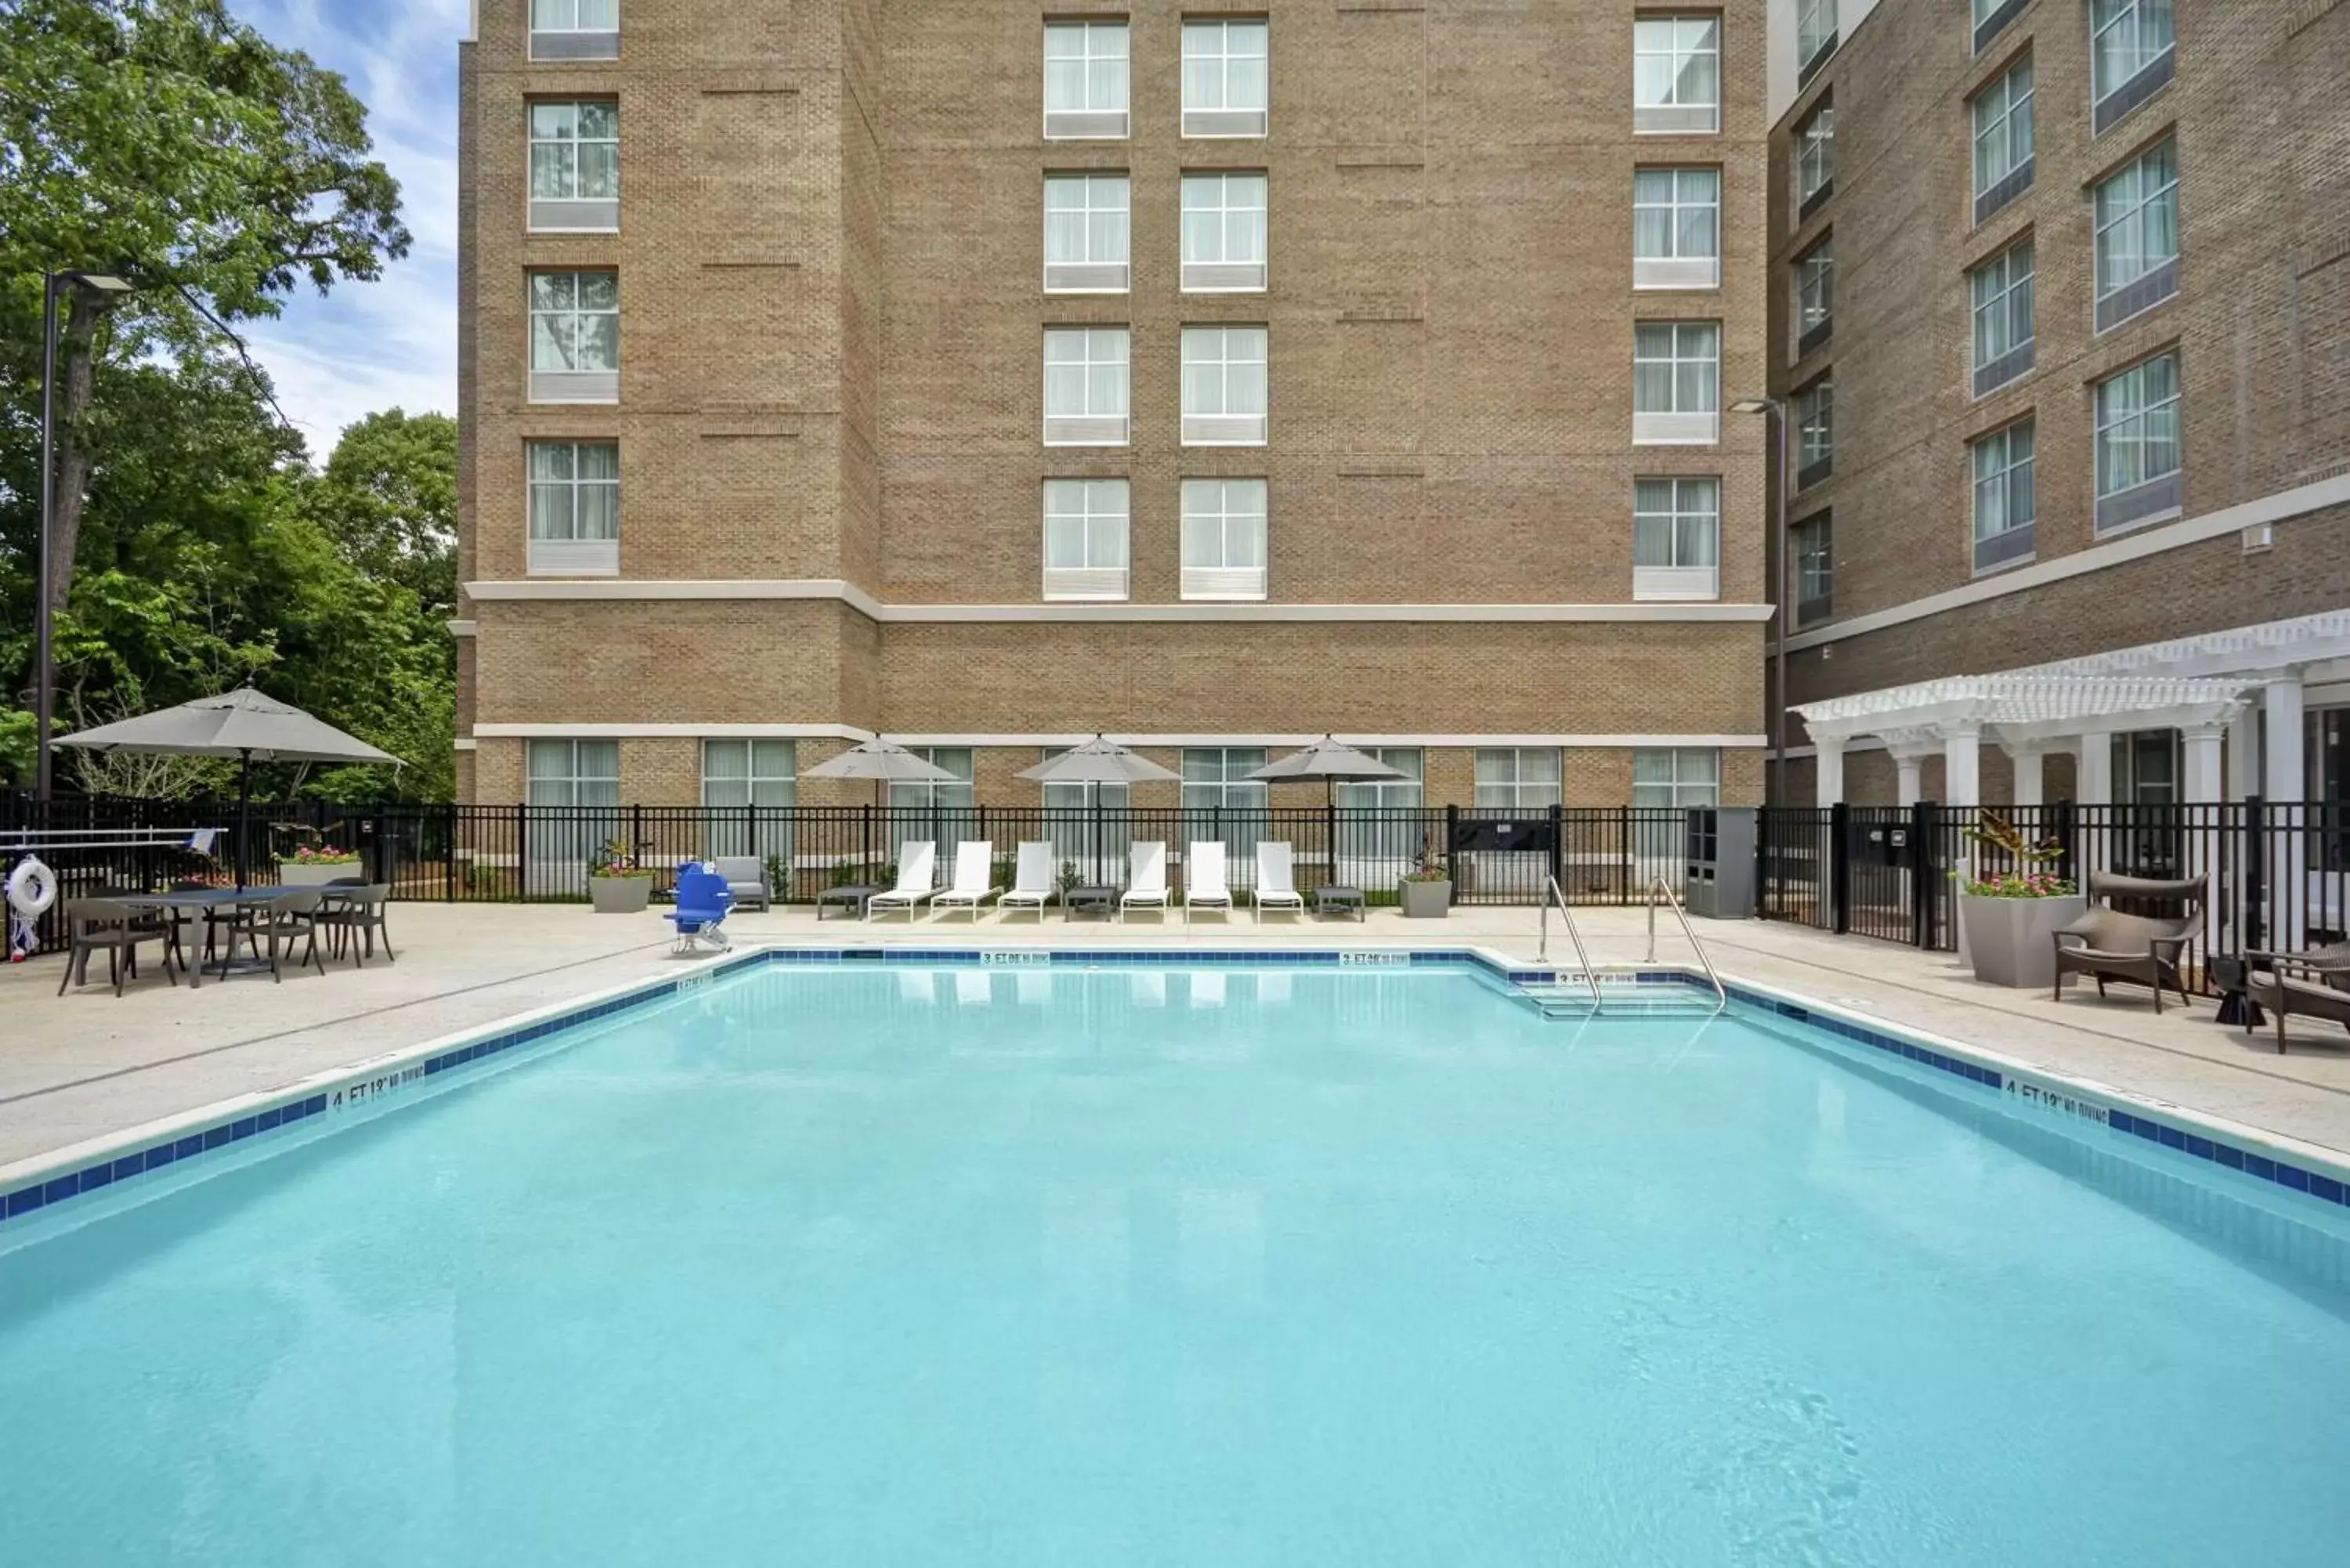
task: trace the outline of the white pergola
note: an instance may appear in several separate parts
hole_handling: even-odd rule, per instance
[[[2259,793],[2274,801],[2298,801],[2304,794],[2303,688],[2312,671],[2350,670],[2350,610],[2338,610],[2148,644],[1997,674],[1951,677],[1796,706],[1816,749],[1816,799],[1824,806],[1844,799],[1844,755],[1856,742],[1880,742],[1898,763],[1901,805],[1918,801],[1922,760],[1939,752],[1945,758],[1945,804],[1981,805],[1981,746],[2000,744],[2014,762],[2016,805],[2040,803],[2043,758],[2053,751],[2076,755],[2076,798],[2085,805],[2110,803],[2112,733],[2176,728],[2183,737],[2182,801],[2205,804]],[[2267,717],[2264,756],[2247,718],[2256,700]],[[2222,742],[2230,736],[2228,778],[2221,777]]]

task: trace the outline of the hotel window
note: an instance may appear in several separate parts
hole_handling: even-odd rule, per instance
[[[2093,130],[2100,133],[2129,113],[2171,78],[2175,61],[2173,0],[2092,0]]]
[[[618,574],[619,484],[618,445],[612,441],[536,441],[527,443],[529,539],[526,569],[534,575],[609,576]]]
[[[2035,430],[2033,421],[2027,418],[1980,439],[1972,444],[1974,571],[1981,573],[2030,560],[2034,551],[2035,493]]]
[[[1342,819],[1339,827],[1337,878],[1344,884],[1368,888],[1389,886],[1415,861],[1422,849],[1423,753],[1417,747],[1363,747],[1363,752],[1405,776],[1397,779],[1336,782],[1334,801],[1342,811],[1378,815]]]
[[[1129,287],[1129,180],[1124,173],[1047,174],[1045,184],[1045,289],[1049,292],[1124,292]]]
[[[1268,754],[1263,747],[1187,747],[1181,753],[1181,805],[1188,815],[1224,811],[1263,812],[1270,805],[1267,781],[1248,778],[1249,774],[1266,765]]]
[[[2030,0],[1972,0],[1973,49],[1979,55],[2030,2]]]
[[[1721,93],[1720,54],[1721,17],[1717,15],[1639,16],[1635,19],[1635,131],[1647,134],[1711,134],[1719,130]]]
[[[531,355],[529,400],[536,402],[608,403],[619,401],[619,348],[616,272],[534,272],[528,279]]]
[[[1268,266],[1267,178],[1263,172],[1186,172],[1181,181],[1181,290],[1188,292],[1261,291],[1266,288]]]
[[[2035,363],[2035,262],[2033,240],[2025,238],[1971,272],[1973,394],[1980,398],[2028,372]]]
[[[702,803],[711,812],[703,826],[709,853],[791,862],[791,809],[796,805],[795,742],[788,739],[712,739],[702,742]],[[786,878],[775,878],[775,897],[787,897]]]
[[[1181,335],[1181,441],[1184,445],[1263,445],[1267,441],[1269,423],[1268,331],[1263,327],[1185,327]]]
[[[1717,479],[1642,478],[1636,481],[1633,591],[1635,600],[1711,600],[1719,597],[1720,487]]]
[[[1832,378],[1824,376],[1797,391],[1794,400],[1794,418],[1797,436],[1796,488],[1801,491],[1831,477],[1834,470],[1834,387]]]
[[[1796,0],[1796,55],[1799,87],[1809,82],[1839,42],[1836,0]]]
[[[2035,166],[2035,96],[2033,62],[2027,57],[1976,95],[1971,106],[1973,122],[1974,221],[1979,224],[2032,186]]]
[[[2172,297],[2178,290],[2178,171],[2174,142],[2166,140],[2096,186],[2095,200],[2095,223],[2096,328],[2102,332]]]
[[[1563,753],[1557,748],[1477,748],[1474,756],[1474,805],[1480,808],[1524,814],[1541,812],[1563,805]]]
[[[967,747],[912,747],[914,754],[951,776],[945,780],[889,784],[888,792],[892,819],[883,840],[894,857],[908,839],[930,838],[934,846],[934,880],[943,884],[959,842],[979,836],[974,789],[973,751]]]
[[[1181,532],[1180,595],[1186,600],[1262,600],[1267,597],[1267,483],[1263,479],[1185,479],[1180,485]]]
[[[1635,288],[1711,289],[1720,286],[1721,172],[1713,168],[1638,169],[1634,175]]]
[[[1185,20],[1182,31],[1182,135],[1196,138],[1265,136],[1269,120],[1269,27],[1265,19]]]
[[[1119,139],[1128,135],[1128,33],[1126,22],[1049,22],[1045,28],[1045,134],[1047,139]]]
[[[1806,355],[1828,341],[1833,332],[1835,263],[1832,235],[1823,239],[1796,262],[1796,299],[1797,356]]]
[[[1126,479],[1056,479],[1045,482],[1043,597],[1048,600],[1123,600],[1128,596],[1129,491]]]
[[[528,227],[535,232],[615,232],[619,225],[619,146],[618,105],[612,101],[536,102],[529,105],[530,169]]]
[[[2179,370],[2176,351],[2147,360],[2097,385],[2095,391],[2096,457],[2096,530],[2102,533],[2175,514],[2183,507],[2182,468],[2178,420]]]
[[[1824,512],[1798,522],[1791,530],[1790,547],[1795,568],[1796,626],[1812,626],[1826,619],[1833,612],[1833,526],[1831,514]]]
[[[1634,750],[1632,803],[1635,807],[1654,810],[1682,810],[1720,805],[1720,753],[1712,748],[1679,747]]]
[[[1634,440],[1637,444],[1711,444],[1719,439],[1719,328],[1715,323],[1652,322],[1635,325]]]
[[[1129,338],[1128,327],[1051,327],[1045,332],[1045,444],[1125,446],[1128,441]]]
[[[618,58],[619,0],[530,0],[529,57],[534,60],[595,60]]]
[[[526,746],[527,803],[534,807],[617,807],[619,803],[619,745],[615,740],[531,740]],[[582,847],[581,859],[596,846],[589,843]]]
[[[1832,194],[1835,172],[1834,106],[1832,102],[1820,104],[1795,132],[1795,154],[1799,219],[1807,216]]]

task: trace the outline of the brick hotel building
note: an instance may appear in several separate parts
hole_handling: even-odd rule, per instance
[[[1270,0],[1232,10],[1159,0],[483,0],[462,57],[460,794],[476,802],[814,804],[867,798],[801,774],[872,732],[923,748],[984,803],[1037,800],[1016,772],[1101,730],[1181,772],[1184,805],[1262,801],[1239,776],[1284,747],[1326,731],[1378,749],[1413,780],[1357,795],[1393,805],[1758,801],[1765,772],[1770,422],[1730,410],[1773,376],[1765,4],[1466,5],[1451,0]]]

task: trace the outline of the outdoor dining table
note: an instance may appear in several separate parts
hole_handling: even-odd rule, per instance
[[[187,889],[158,894],[114,895],[115,901],[136,908],[170,911],[184,909],[203,911],[207,918],[208,938],[211,912],[220,909],[233,909],[266,903],[286,889],[272,887],[242,888]],[[237,958],[234,950],[234,929],[219,965],[220,977],[224,981],[231,972],[245,972],[268,968],[268,960],[255,956]],[[191,989],[196,989],[205,967],[201,961],[188,970]]]

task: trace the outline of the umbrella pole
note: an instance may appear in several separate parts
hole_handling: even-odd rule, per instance
[[[246,890],[248,864],[250,761],[252,753],[249,748],[241,752],[239,820],[237,845],[237,890],[240,894]]]

